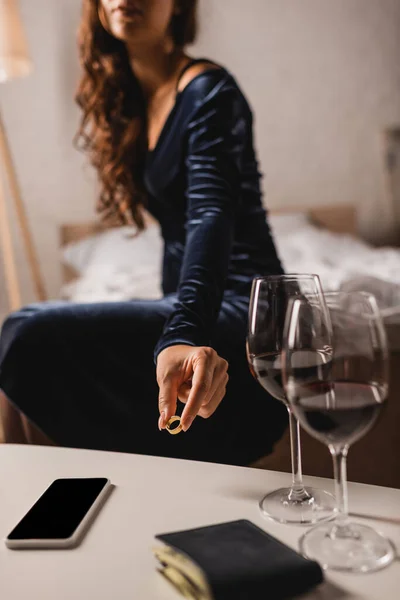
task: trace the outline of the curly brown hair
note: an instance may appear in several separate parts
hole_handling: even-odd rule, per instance
[[[146,195],[143,181],[144,165],[147,146],[146,131],[146,109],[143,94],[130,65],[125,44],[111,35],[103,26],[99,17],[99,0],[83,0],[82,17],[78,35],[79,54],[83,72],[75,98],[83,113],[79,129],[75,139],[77,147],[87,152],[99,176],[101,187],[97,208],[104,220],[111,224],[136,224],[140,231],[145,228],[142,208],[145,203]],[[197,0],[180,0],[180,11],[171,21],[171,36],[176,48],[181,48],[195,40],[197,27],[196,18]]]

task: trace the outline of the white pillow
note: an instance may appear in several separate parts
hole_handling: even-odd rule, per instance
[[[162,242],[159,226],[151,223],[144,232],[135,235],[136,230],[128,227],[115,228],[89,237],[83,240],[67,245],[63,250],[63,261],[81,275],[70,284],[64,285],[61,291],[61,297],[66,300],[77,302],[123,301],[135,298],[161,298],[161,272]]]
[[[152,224],[142,233],[135,235],[135,229],[128,227],[115,228],[99,233],[77,242],[70,243],[63,248],[62,258],[65,263],[81,274],[85,273],[89,268],[101,266],[105,267],[110,266],[117,272],[122,270],[133,269],[137,266],[160,266],[162,247],[162,241],[158,224]]]
[[[289,235],[282,235],[278,234],[275,238],[278,252],[286,272],[291,273],[315,273],[319,275],[325,290],[336,290],[344,283],[361,276],[367,275],[400,286],[400,250],[393,248],[375,248],[364,241],[349,235],[334,233],[310,225]]]
[[[86,270],[83,275],[72,282],[63,286],[61,292],[61,299],[82,303],[98,302],[127,301],[134,299],[156,299],[162,297],[160,282],[160,272],[158,267],[146,265],[141,265],[125,270],[121,268],[117,269],[109,265],[93,265]]]
[[[307,214],[303,212],[289,212],[280,214],[268,213],[268,221],[274,236],[284,236],[309,227],[310,223]]]

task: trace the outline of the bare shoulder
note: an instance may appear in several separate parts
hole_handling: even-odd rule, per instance
[[[178,89],[179,92],[183,91],[188,84],[196,77],[202,73],[207,71],[214,70],[221,70],[221,67],[211,61],[203,61],[200,63],[196,63],[189,67],[185,73],[184,73],[179,82]]]

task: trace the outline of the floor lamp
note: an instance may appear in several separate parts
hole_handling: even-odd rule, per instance
[[[27,75],[31,72],[32,66],[17,4],[17,0],[0,0],[0,83],[6,82],[14,78]],[[38,300],[46,300],[46,294],[44,285],[19,187],[15,169],[2,118],[0,113],[0,158],[2,170],[6,175],[8,187],[21,233],[24,247],[33,281],[36,296]],[[12,236],[11,223],[5,191],[6,187],[0,179],[0,237],[8,301],[11,311],[20,308],[22,302],[20,285],[18,275],[15,251]]]

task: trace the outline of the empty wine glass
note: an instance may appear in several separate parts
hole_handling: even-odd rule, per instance
[[[335,507],[335,501],[332,495],[321,489],[304,487],[302,477],[299,426],[287,402],[282,382],[282,363],[281,356],[285,318],[288,301],[292,296],[311,297],[324,309],[324,300],[318,275],[289,274],[285,275],[258,277],[253,282],[250,301],[247,343],[247,355],[251,373],[264,389],[287,406],[289,415],[292,467],[292,487],[282,488],[267,494],[260,502],[260,508],[264,516],[283,523],[309,524],[332,518]]]
[[[334,522],[317,525],[303,536],[300,543],[301,550],[307,557],[318,560],[324,567],[355,572],[367,572],[384,567],[393,560],[394,552],[392,543],[369,526],[349,521],[346,470],[346,459],[349,446],[367,433],[376,421],[385,404],[388,391],[388,355],[385,331],[375,298],[362,292],[324,294],[328,312],[322,310],[320,305],[312,300],[295,298],[289,302],[285,327],[284,367],[283,372],[286,395],[295,414],[303,427],[314,437],[328,446],[333,459],[337,502],[337,515]],[[308,369],[309,362],[315,362],[316,368]]]

